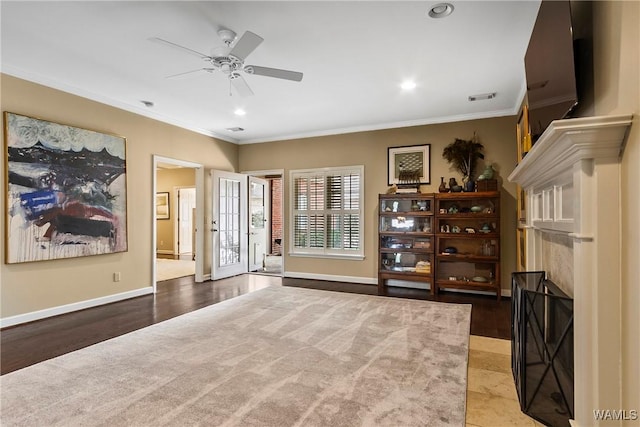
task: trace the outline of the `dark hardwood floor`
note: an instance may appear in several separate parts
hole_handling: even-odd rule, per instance
[[[269,286],[294,286],[344,292],[367,294],[377,294],[377,286],[287,278],[254,274],[247,274],[230,278],[197,284],[193,280],[193,276],[159,282],[157,293],[24,324],[3,329],[0,333],[0,371],[2,375],[34,364],[168,319],[197,309]],[[495,297],[456,293],[444,293],[434,298],[429,295],[428,291],[398,288],[390,288],[388,293],[390,297],[412,298],[457,303],[472,304],[471,334],[506,339],[510,338],[510,299],[496,301]]]

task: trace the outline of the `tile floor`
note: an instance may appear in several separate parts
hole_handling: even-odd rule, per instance
[[[521,412],[511,370],[511,344],[509,340],[504,340],[471,335],[470,340],[468,374],[466,427],[543,427],[544,425],[534,420]]]

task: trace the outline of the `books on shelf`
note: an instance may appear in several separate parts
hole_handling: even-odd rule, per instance
[[[396,190],[396,194],[409,194],[413,193],[418,194],[419,192],[416,187],[412,187],[410,188],[399,188]]]

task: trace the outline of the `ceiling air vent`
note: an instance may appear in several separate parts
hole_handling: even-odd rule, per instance
[[[226,128],[226,130],[233,132],[237,132],[244,131],[244,128],[238,127],[233,127],[229,128]]]
[[[493,92],[489,93],[473,95],[469,96],[468,99],[469,101],[486,100],[495,98],[497,93],[496,92]]]

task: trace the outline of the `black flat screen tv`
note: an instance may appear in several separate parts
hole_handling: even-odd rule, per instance
[[[527,101],[529,109],[529,121],[532,143],[536,141],[553,120],[590,115],[593,107],[592,12],[592,5],[590,1],[542,0],[525,56],[525,68],[527,88]]]

